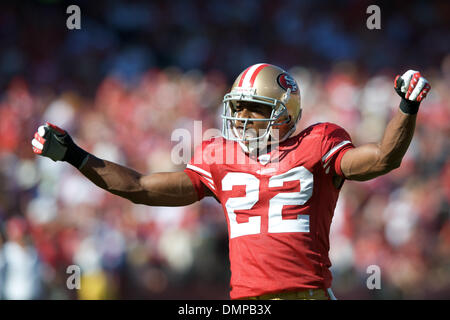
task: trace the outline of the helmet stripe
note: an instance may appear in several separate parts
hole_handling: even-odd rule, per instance
[[[250,87],[253,87],[254,83],[255,80],[260,71],[267,66],[269,65],[267,64],[263,64],[259,66],[253,73],[250,79]]]
[[[259,63],[261,64],[256,64],[249,67],[244,73],[240,80],[239,85],[241,87],[252,87],[255,79],[257,75],[261,70],[263,68],[269,64],[265,64]]]
[[[241,87],[243,83],[245,77],[247,73],[251,67],[252,66],[248,67],[247,70],[246,68],[242,75],[239,82],[238,87]]]

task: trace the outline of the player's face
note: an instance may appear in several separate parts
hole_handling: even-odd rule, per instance
[[[237,101],[234,108],[236,118],[252,118],[261,119],[270,118],[272,110],[273,109],[269,106],[252,102],[242,101]],[[256,128],[260,128],[262,129],[267,127],[268,121],[247,121],[247,127]],[[236,120],[236,126],[240,126],[243,125],[243,121]]]
[[[234,116],[238,118],[261,119],[265,119],[270,118],[273,109],[269,106],[256,103],[252,102],[242,101],[237,101],[234,106],[233,110],[234,112]],[[246,136],[252,137],[256,136],[260,131],[265,131],[268,125],[269,125],[269,121],[258,121],[248,120],[246,126]],[[245,120],[235,120],[235,126],[241,136],[245,124]]]
[[[272,112],[272,107],[263,104],[259,104],[254,102],[242,101],[237,101],[233,108],[234,116],[238,118],[261,119],[267,119],[271,118]],[[270,121],[258,121],[248,120],[246,127],[246,137],[252,138],[266,131]],[[243,129],[245,124],[245,120],[235,120],[235,126],[239,134],[242,135]],[[283,116],[278,122],[284,121],[285,119]],[[278,130],[278,128],[274,128],[271,130]]]

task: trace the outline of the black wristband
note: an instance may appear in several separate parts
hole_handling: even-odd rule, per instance
[[[413,115],[418,113],[420,103],[421,102],[408,100],[404,98],[402,98],[399,107],[401,110],[403,112],[407,114]]]
[[[75,168],[79,169],[82,164],[84,159],[90,154],[76,145],[75,144],[72,148],[68,148],[63,160],[69,163],[75,167]]]
[[[62,161],[65,161],[69,163],[75,167],[75,168],[79,169],[85,159],[89,154],[89,153],[78,146],[74,143],[71,137],[67,134],[62,138],[64,144],[67,146],[67,150]]]

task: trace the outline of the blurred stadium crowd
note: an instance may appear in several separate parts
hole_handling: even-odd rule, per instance
[[[371,299],[411,299],[450,298],[450,49],[450,6],[446,1],[420,2],[404,7],[397,0],[382,5],[382,30],[370,31],[365,26],[367,1],[314,2],[310,1],[157,1],[153,2],[121,1],[80,1],[82,29],[70,31],[65,28],[65,1],[28,1],[26,6],[2,3],[0,13],[1,52],[0,59],[0,299],[184,299],[227,299],[229,275],[226,224],[221,208],[214,200],[206,200],[187,207],[173,208],[145,207],[106,193],[92,184],[69,165],[33,156],[30,142],[37,127],[47,120],[69,131],[79,145],[97,156],[123,164],[143,173],[183,169],[171,162],[172,132],[180,127],[192,131],[194,120],[202,120],[203,129],[220,128],[221,100],[236,75],[247,65],[265,61],[288,68],[300,83],[304,113],[299,125],[304,127],[319,121],[336,122],[351,134],[355,145],[379,140],[389,119],[397,109],[399,98],[392,88],[394,76],[410,67],[420,70],[433,86],[419,113],[415,136],[400,168],[387,175],[368,182],[345,182],[338,202],[332,227],[330,255],[335,276],[333,290],[338,298]],[[67,267],[76,264],[82,269],[81,290],[69,290]],[[369,265],[379,266],[381,271],[381,290],[369,290],[366,286]]]

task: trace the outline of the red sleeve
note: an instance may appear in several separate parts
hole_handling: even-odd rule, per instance
[[[186,168],[184,171],[188,176],[193,184],[194,187],[197,193],[198,199],[199,200],[203,199],[204,197],[204,193],[203,184],[199,176],[191,170]]]
[[[323,126],[323,132],[321,150],[321,161],[324,169],[327,174],[331,172],[345,178],[341,170],[340,166],[341,160],[344,154],[349,150],[354,147],[349,134],[341,127],[335,124],[331,123],[325,123]]]
[[[206,160],[205,162],[205,155],[204,148],[208,145],[208,141],[206,141],[196,148],[193,156],[187,165],[186,169],[184,171],[190,178],[197,192],[198,200],[201,200],[204,196],[204,191],[203,186],[205,186],[215,193],[215,185],[213,180],[210,166]]]

